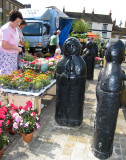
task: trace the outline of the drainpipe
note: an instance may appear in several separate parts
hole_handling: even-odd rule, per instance
[[[2,24],[3,22],[3,10],[4,12],[3,5],[3,0],[2,1]]]

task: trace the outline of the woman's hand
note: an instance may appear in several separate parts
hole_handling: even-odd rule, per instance
[[[17,50],[20,52],[22,52],[22,48],[20,47],[19,46]]]

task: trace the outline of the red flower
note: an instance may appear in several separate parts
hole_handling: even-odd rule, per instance
[[[25,110],[29,109],[28,108],[27,104],[25,107],[22,108]]]
[[[32,108],[32,102],[30,101],[29,100],[26,104],[28,108]]]
[[[35,112],[32,112],[33,116],[34,118],[36,114]]]
[[[10,120],[7,120],[6,125],[7,127],[10,123]]]
[[[0,127],[2,127],[2,122],[3,124],[4,120],[0,120]]]
[[[6,116],[2,114],[0,114],[0,119],[6,119]]]
[[[2,129],[0,127],[0,135],[2,133]]]
[[[24,108],[21,106],[19,106],[20,111],[22,109]]]

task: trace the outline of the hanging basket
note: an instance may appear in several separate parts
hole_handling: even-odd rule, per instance
[[[28,142],[32,141],[33,135],[34,132],[32,132],[26,135],[22,133],[20,133],[22,136],[23,141],[28,143]]]

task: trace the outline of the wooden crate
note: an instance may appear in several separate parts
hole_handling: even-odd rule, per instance
[[[39,116],[41,112],[41,97],[37,96],[38,97],[32,96],[28,96],[16,94],[8,93],[8,96],[9,104],[13,103],[15,105],[19,107],[20,106],[25,106],[27,101],[31,101],[33,105],[32,107],[33,111],[35,109],[39,110],[38,111]]]

